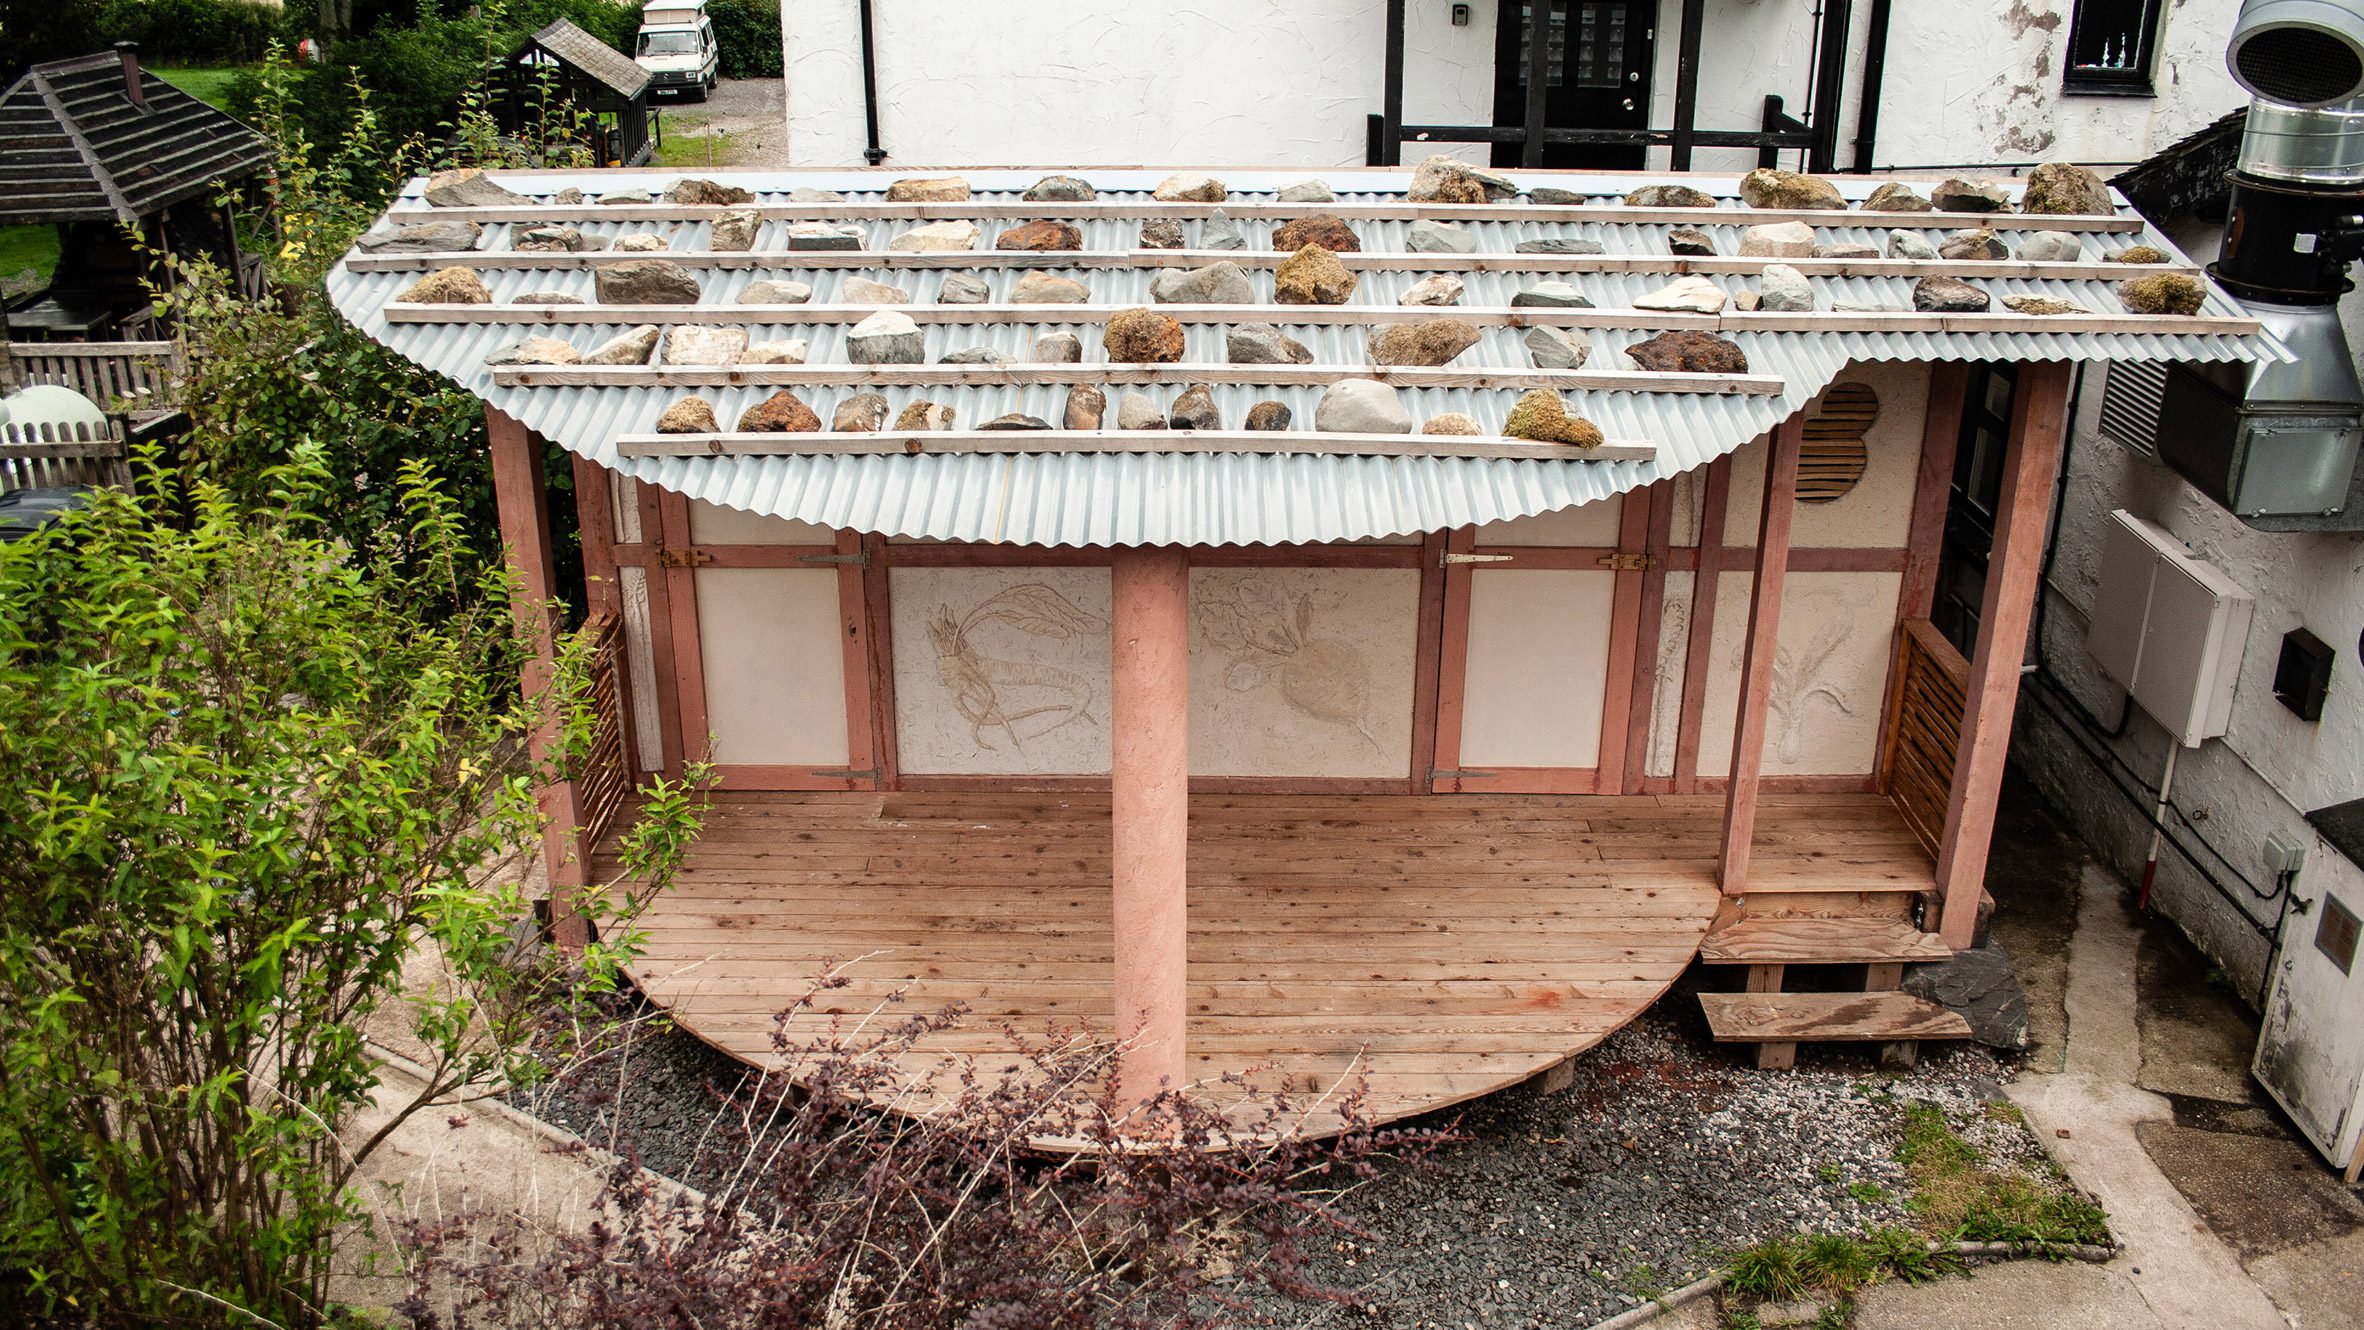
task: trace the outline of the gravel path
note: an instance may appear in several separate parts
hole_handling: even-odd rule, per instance
[[[1868,1050],[1806,1048],[1794,1072],[1757,1073],[1741,1049],[1710,1045],[1688,992],[1680,990],[1577,1062],[1574,1088],[1548,1097],[1522,1087],[1423,1122],[1457,1128],[1466,1139],[1439,1150],[1425,1169],[1390,1168],[1343,1201],[1363,1235],[1339,1240],[1314,1263],[1316,1280],[1356,1295],[1342,1306],[1268,1305],[1266,1324],[1408,1330],[1585,1326],[1715,1270],[1726,1252],[1784,1232],[1854,1231],[1907,1221],[1904,1174],[1893,1158],[1904,1104],[1931,1101],[1995,1164],[2040,1159],[2043,1150],[2020,1123],[1986,1114],[2012,1063],[1979,1047],[1929,1047],[1915,1073],[1880,1075]],[[593,1077],[565,1077],[521,1100],[520,1106],[597,1142],[636,1152],[649,1168],[697,1185],[688,1165],[715,1107],[714,1089],[736,1083],[741,1065],[688,1036],[653,1025],[635,1041],[620,1096],[613,1065]]]

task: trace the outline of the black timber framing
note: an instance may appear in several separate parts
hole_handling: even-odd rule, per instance
[[[1518,143],[1523,165],[1537,166],[1546,145],[1618,145],[1669,146],[1672,170],[1690,170],[1692,150],[1701,147],[1757,148],[1761,165],[1775,165],[1780,151],[1808,153],[1810,169],[1828,170],[1836,151],[1838,110],[1843,92],[1848,0],[1833,0],[1824,6],[1818,49],[1837,53],[1819,64],[1827,73],[1817,79],[1813,126],[1786,114],[1781,96],[1766,96],[1762,122],[1757,130],[1703,130],[1696,128],[1700,43],[1704,32],[1703,0],[1682,0],[1675,100],[1671,128],[1587,129],[1546,127],[1544,116],[1547,5],[1532,6],[1525,122],[1517,126],[1409,124],[1404,121],[1406,0],[1387,0],[1381,111],[1370,118],[1366,155],[1368,165],[1400,166],[1404,143]],[[1859,131],[1858,160],[1866,158],[1868,145]],[[1876,50],[1867,57],[1867,65],[1880,58]]]

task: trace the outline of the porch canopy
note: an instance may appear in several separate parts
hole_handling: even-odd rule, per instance
[[[473,248],[450,252],[356,250],[328,278],[336,306],[370,335],[567,449],[621,474],[734,509],[889,536],[1034,545],[1266,545],[1363,539],[1505,520],[1582,505],[1703,465],[1761,436],[1809,402],[1851,361],[2229,360],[2286,354],[2213,287],[2191,317],[2132,314],[2113,287],[2128,277],[2200,271],[2123,203],[2107,217],[1864,210],[1880,179],[1840,177],[1843,211],[1748,207],[1735,177],[1507,172],[1574,202],[1411,203],[1408,170],[1224,171],[1221,203],[1154,199],[1167,170],[1079,170],[1097,197],[1071,202],[1027,200],[1043,170],[968,170],[963,201],[888,201],[893,181],[928,173],[905,169],[714,175],[751,198],[740,205],[674,202],[675,173],[502,173],[516,203],[434,207],[413,181],[380,228],[466,219],[484,228]],[[946,438],[851,452],[806,434],[794,445],[652,448],[658,417],[689,394],[706,397],[724,428],[781,387],[809,398],[825,422],[846,395],[881,390],[896,412],[923,398],[952,408],[956,433],[1017,412],[1057,425],[1075,381],[1103,384],[1112,428],[1119,394],[1138,383],[1164,404],[1182,384],[1208,383],[1225,426],[1237,431],[1256,400],[1286,403],[1295,425],[1281,435],[1191,443],[1110,431],[1086,449],[1055,435],[977,452]],[[807,341],[803,365],[494,366],[488,362],[529,336],[556,338],[587,354],[616,332],[641,324],[736,328],[754,342]],[[1158,306],[1188,326],[1183,362],[1110,373],[1100,366],[1100,328],[1114,312],[1148,304],[1159,272],[1228,261],[1247,270],[1252,303]],[[1392,381],[1415,423],[1458,412],[1487,432],[1480,441],[1417,435],[1380,449],[1311,433],[1324,386],[1362,376]],[[1320,212],[1342,217],[1361,244],[1340,258],[1361,279],[1345,305],[1275,304],[1273,229]],[[1593,460],[1554,444],[1491,449],[1522,391],[1550,386],[1634,460]],[[1693,274],[1737,297],[1776,262],[1801,273],[1814,293],[1811,312],[1645,309],[1650,294]],[[846,334],[878,308],[847,286],[859,279],[906,289],[927,365],[851,365]],[[1482,338],[1441,369],[1374,368],[1365,341],[1375,324],[1447,316],[1481,326]],[[1727,337],[1747,356],[1743,375],[1646,373],[1625,356],[1625,347],[1677,330]],[[599,271],[656,257],[682,266],[698,288],[691,304],[607,304],[594,285]],[[1226,365],[1225,326],[1250,321],[1290,325],[1314,356],[1311,365]],[[1039,333],[1076,333],[1085,365],[938,365],[943,356],[982,345],[1022,363]],[[1523,337],[1536,325],[1582,330],[1592,349],[1580,369],[1539,369]],[[1914,284],[1931,276],[1968,280],[1992,299],[1987,313],[1917,312]],[[1081,231],[1075,252],[996,250],[996,233],[1037,218],[1069,222]],[[491,297],[484,305],[403,299],[424,274],[451,266],[471,270]],[[1821,257],[1742,254],[1748,226],[1803,221]],[[973,252],[897,247],[898,235],[933,221],[978,222]],[[1015,303],[1018,280],[1037,270],[1081,281],[1087,297],[1078,304]],[[1993,230],[2002,258],[1902,258],[1976,226]],[[1678,182],[1714,198],[1714,207],[1629,207],[1630,191]],[[748,248],[717,250],[711,221],[740,206],[761,219]],[[1412,284],[1439,274],[1465,284],[1457,307],[1399,305]],[[1179,220],[1190,248],[1142,248],[1137,233],[1147,219]],[[2073,259],[2014,257],[2045,231],[2074,239]],[[571,227],[580,250],[520,249],[530,229]],[[1573,285],[1586,305],[1531,304],[1519,295],[1549,281]],[[1331,202],[1281,202],[1278,191],[1311,175],[1336,192]],[[2047,297],[2084,312],[2029,314],[2006,309],[2006,297]],[[1412,233],[1424,219],[1458,225],[1454,253]],[[982,303],[944,301],[953,274],[984,279]],[[1674,254],[1673,232],[1704,231],[1714,255]],[[809,284],[810,300],[790,305],[759,281]],[[2110,261],[2137,244],[2168,254],[2159,266]],[[841,241],[794,236],[816,222],[851,230]],[[618,249],[629,237],[657,237],[659,254]],[[1218,248],[1234,227],[1244,248]]]
[[[1750,967],[1750,992],[1708,1003],[1711,1027],[1779,1066],[1798,1040],[1952,1037],[1960,1019],[1895,991],[1904,965],[1970,945],[2055,464],[2069,422],[2069,362],[2289,356],[2121,202],[2083,215],[2029,215],[2011,190],[1929,189],[1983,210],[1948,214],[1865,180],[1789,188],[1791,207],[1730,177],[1460,176],[1461,202],[1418,202],[1412,173],[1240,171],[1162,186],[1166,171],[984,171],[936,181],[871,172],[723,176],[515,174],[414,184],[328,280],[333,299],[365,332],[486,400],[505,531],[529,598],[554,595],[535,435],[574,452],[593,596],[618,604],[616,549],[630,543],[665,594],[679,732],[656,738],[671,771],[708,731],[704,635],[753,618],[776,633],[742,655],[738,676],[778,676],[790,646],[834,657],[838,688],[801,708],[742,708],[717,731],[845,706],[842,766],[746,760],[681,890],[658,905],[638,979],[691,1028],[753,1060],[770,1050],[768,1019],[822,960],[903,949],[841,996],[853,1018],[906,983],[1020,1025],[1082,1015],[1091,1037],[1115,1042],[1119,1101],[1271,1068],[1296,1087],[1368,1070],[1379,1117],[1433,1108],[1548,1068],[1640,1012],[1699,954]],[[1719,497],[1735,450],[1764,438],[1753,551],[1724,564],[1721,525],[1691,551],[1700,615],[1726,574],[1749,576],[1721,791],[1697,780],[1714,619],[1672,669],[1640,616],[1536,603],[1527,616],[1605,620],[1594,766],[1581,781],[1492,803],[1425,800],[1452,772],[1442,704],[1395,780],[1366,791],[1313,791],[1284,777],[1192,790],[1193,565],[1305,557],[1308,547],[1393,537],[1420,586],[1407,693],[1455,695],[1466,673],[1474,565],[1515,556],[1470,549],[1468,528],[1584,506],[1702,467]],[[1922,684],[1911,778],[1849,765],[1836,785],[1761,792],[1796,509],[1808,484],[1804,410],[1852,364],[1936,360],[1905,522],[1872,640],[1935,641],[1919,674],[1900,657],[1898,699]],[[894,721],[890,568],[916,538],[967,545],[935,554],[1069,558],[1021,546],[1109,547],[1106,621],[1022,587],[1056,637],[1108,634],[1106,778],[914,790],[869,730]],[[1972,360],[2019,363],[1997,433],[1998,512],[1972,660],[1922,633]],[[687,500],[817,525],[834,545],[769,551],[838,591],[792,642],[778,600],[701,609],[699,579],[747,571],[686,540]],[[1606,777],[1648,723],[1651,674],[1677,675],[1690,757],[1666,795]],[[968,659],[959,617],[906,637],[942,685],[1061,677],[1031,660]],[[1311,598],[1274,623],[1305,699],[1364,668],[1350,650],[1314,651]],[[1613,583],[1607,604],[1641,606],[1646,553],[1619,546],[1555,551]],[[1586,666],[1564,651],[1503,687],[1527,708],[1548,706]],[[1861,967],[1863,993],[1782,992],[1790,963]],[[1535,428],[1542,388],[1601,433],[1587,448]],[[603,866],[595,832],[545,849],[560,886]],[[627,539],[601,527],[619,474],[651,512]],[[1641,541],[1672,520],[1665,490],[1618,511]],[[994,1029],[944,1039],[921,1054],[1009,1053]],[[562,786],[548,794],[556,827],[585,822]],[[909,1107],[947,1069],[915,1058]],[[1297,251],[1296,219],[1337,254]],[[978,728],[1015,723],[992,706],[965,715]],[[2146,314],[2161,287],[2197,301]]]

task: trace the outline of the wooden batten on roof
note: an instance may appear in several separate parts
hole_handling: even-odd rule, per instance
[[[271,159],[270,146],[250,127],[140,68],[134,52],[111,52],[34,66],[0,95],[0,225],[136,221],[180,202],[210,196],[224,183],[264,171]]]

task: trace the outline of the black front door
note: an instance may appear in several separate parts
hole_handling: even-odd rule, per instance
[[[1548,128],[1639,129],[1646,127],[1657,0],[1501,0],[1497,24],[1497,72],[1494,124],[1513,128],[1527,123],[1531,20],[1539,2],[1546,9],[1544,123]],[[1638,169],[1646,163],[1641,145],[1547,145],[1539,164],[1555,168]],[[1492,161],[1499,166],[1522,164],[1518,144],[1496,144]]]

